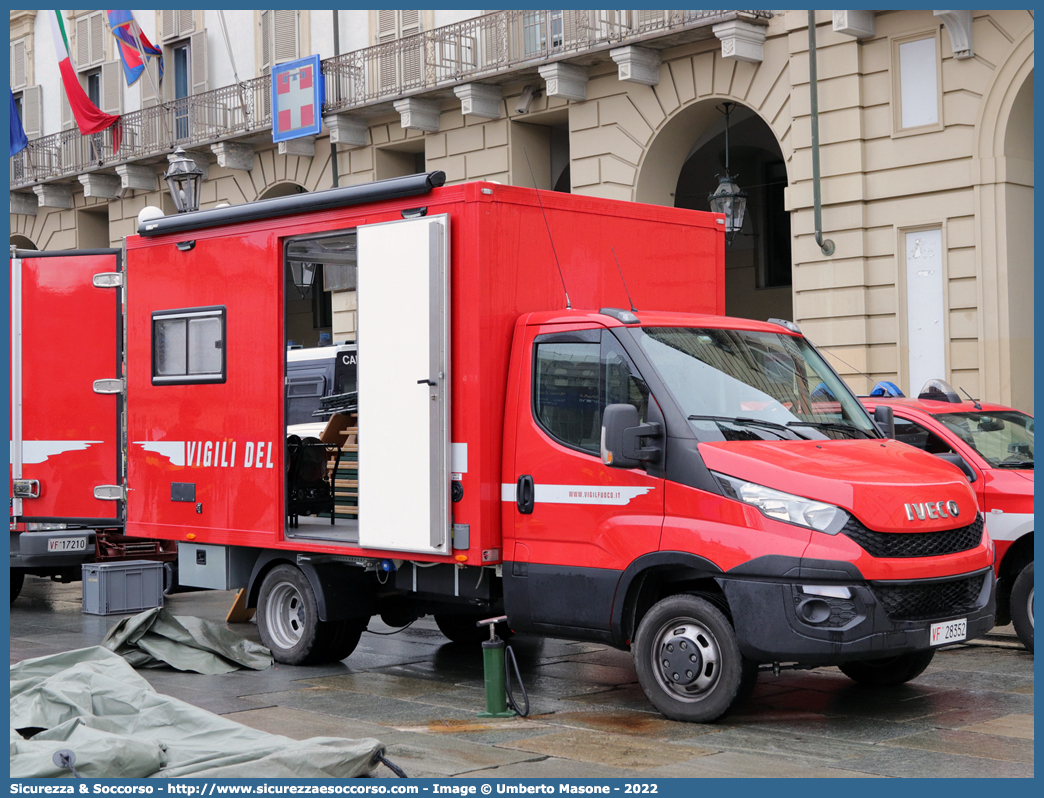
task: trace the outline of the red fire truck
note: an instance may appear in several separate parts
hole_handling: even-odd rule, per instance
[[[888,438],[793,323],[724,318],[723,216],[476,182],[448,187],[439,172],[174,216],[142,213],[138,234],[126,240],[125,477],[95,494],[124,503],[128,535],[178,541],[181,583],[220,589],[245,588],[262,637],[280,663],[337,661],[350,655],[373,614],[396,626],[429,614],[453,641],[480,640],[476,620],[504,614],[515,631],[600,642],[633,651],[639,680],[654,706],[671,718],[703,722],[718,717],[751,690],[759,668],[835,664],[861,683],[888,684],[910,680],[925,669],[938,645],[981,635],[993,626],[994,552],[967,480],[951,464]],[[324,274],[323,281],[357,288],[358,386],[318,440],[286,435],[287,320],[303,275]]]

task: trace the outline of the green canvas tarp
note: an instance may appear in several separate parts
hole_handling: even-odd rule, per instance
[[[270,651],[263,646],[241,637],[224,626],[192,616],[175,616],[163,608],[155,608],[121,620],[106,635],[102,645],[120,655],[136,668],[170,666],[178,670],[213,675],[228,673],[243,667],[258,670],[270,667],[273,661]]]
[[[24,661],[11,666],[11,778],[70,776],[51,761],[56,750],[69,749],[76,753],[76,769],[82,777],[229,777],[278,778],[353,777],[371,771],[385,747],[377,740],[318,737],[300,741],[252,729],[174,698],[160,694],[120,656],[101,646]]]

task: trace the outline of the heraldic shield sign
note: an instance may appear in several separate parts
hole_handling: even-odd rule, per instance
[[[323,78],[318,54],[279,65],[272,69],[272,76],[273,142],[279,142],[302,137],[319,135],[322,126]]]

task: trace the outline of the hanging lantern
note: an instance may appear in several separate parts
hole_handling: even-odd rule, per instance
[[[733,178],[727,174],[719,177],[719,184],[716,190],[709,195],[709,200],[712,212],[723,214],[725,218],[725,230],[727,242],[731,243],[736,234],[740,232],[744,223],[747,199],[747,194],[741,190]]]
[[[709,202],[712,212],[723,214],[725,218],[725,231],[727,244],[731,244],[734,238],[742,229],[745,217],[747,194],[740,189],[734,176],[729,174],[729,127],[731,111],[735,103],[727,102],[722,105],[726,119],[725,130],[725,175],[718,175],[719,185],[708,197]]]
[[[169,166],[164,176],[170,193],[178,213],[194,212],[199,209],[201,183],[202,179],[202,171],[196,163],[188,157],[183,148],[178,147],[172,156],[169,156]]]
[[[294,284],[302,299],[307,297],[314,283],[316,271],[316,263],[310,262],[302,262],[291,260],[290,265],[292,277]]]

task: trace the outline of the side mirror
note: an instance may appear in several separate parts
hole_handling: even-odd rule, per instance
[[[936,456],[943,460],[952,464],[960,469],[964,474],[970,483],[974,483],[977,477],[974,471],[966,461],[959,455],[953,452],[937,454]]]
[[[601,457],[603,464],[617,468],[635,468],[646,462],[658,460],[662,453],[660,447],[640,447],[640,439],[644,437],[662,437],[662,429],[659,423],[640,424],[638,410],[631,404],[614,404],[606,407],[603,413],[601,436]]]
[[[874,412],[874,422],[884,436],[891,439],[895,439],[896,435],[893,409],[889,406],[885,405],[876,405]]]

